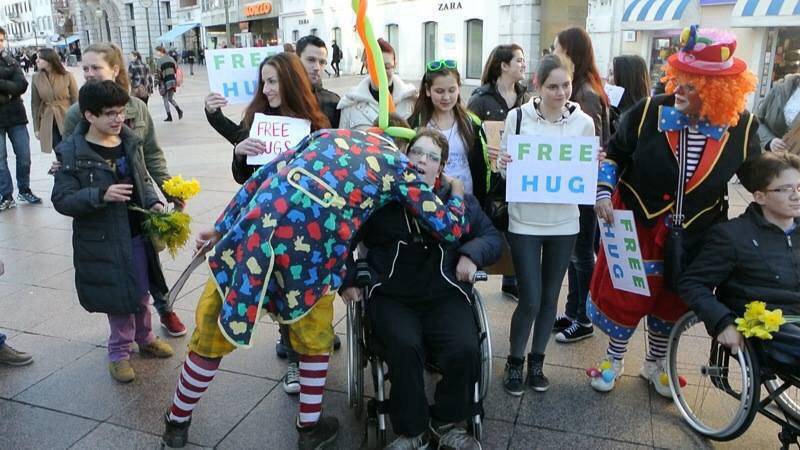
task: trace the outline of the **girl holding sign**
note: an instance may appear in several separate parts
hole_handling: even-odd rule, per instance
[[[265,58],[259,67],[258,88],[252,100],[244,112],[244,118],[238,126],[221,112],[220,106],[224,105],[224,99],[218,104],[209,102],[206,107],[209,123],[224,137],[235,144],[232,166],[233,178],[240,184],[245,183],[259,166],[247,165],[247,156],[258,155],[267,152],[267,146],[263,140],[249,137],[251,127],[256,113],[277,116],[283,116],[309,120],[313,131],[330,127],[330,123],[320,108],[305,70],[296,54],[284,52]]]
[[[510,349],[503,380],[505,391],[514,396],[522,396],[526,384],[539,393],[548,390],[549,382],[543,371],[545,351],[556,316],[558,296],[570,259],[579,229],[579,217],[578,206],[569,204],[509,203],[509,242],[519,289],[519,301],[511,320]],[[524,105],[509,112],[502,139],[499,163],[501,173],[505,178],[507,165],[513,157],[507,147],[508,136],[516,133],[518,117],[520,119],[519,134],[565,138],[595,135],[594,124],[590,116],[583,112],[577,103],[569,101],[572,89],[572,64],[565,58],[553,54],[542,58],[536,72],[536,85],[539,95]],[[532,348],[528,356],[528,376],[523,383],[524,353],[533,326]]]
[[[426,63],[426,71],[420,86],[420,92],[409,120],[412,127],[429,127],[437,130],[447,139],[449,148],[449,158],[443,172],[448,176],[457,178],[464,183],[466,193],[475,196],[483,208],[486,204],[491,172],[486,146],[486,141],[480,119],[465,108],[460,98],[461,78],[454,60],[439,60]]]

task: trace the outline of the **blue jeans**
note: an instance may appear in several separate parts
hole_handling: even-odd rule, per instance
[[[17,189],[21,192],[25,192],[30,190],[30,173],[31,161],[29,140],[29,136],[26,125],[18,125],[8,128],[0,128],[0,195],[7,196],[12,196],[14,190],[10,172],[7,162],[8,157],[6,141],[6,134],[11,142],[16,158],[16,167]]]

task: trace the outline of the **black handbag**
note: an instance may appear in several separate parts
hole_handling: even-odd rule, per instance
[[[674,213],[667,225],[669,229],[664,248],[664,271],[663,275],[665,287],[671,291],[677,293],[679,280],[688,262],[685,245],[685,230],[683,226],[684,217],[683,212],[683,206],[685,191],[687,163],[688,135],[686,129],[681,131],[678,149],[678,180],[676,189]]]
[[[493,173],[491,177],[486,212],[495,228],[501,231],[507,231],[509,226],[508,203],[506,200],[506,180],[498,173]],[[522,113],[520,108],[516,108],[516,121],[515,134],[519,136],[521,129]]]

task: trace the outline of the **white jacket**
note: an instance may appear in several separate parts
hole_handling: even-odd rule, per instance
[[[365,77],[361,82],[342,97],[337,107],[341,112],[339,129],[361,129],[371,127],[378,116],[379,104],[372,96],[370,90],[370,77]],[[406,120],[412,114],[418,91],[413,86],[402,81],[399,76],[394,75],[392,81],[392,95],[397,113]]]
[[[509,203],[509,231],[517,234],[542,236],[569,235],[579,233],[579,211],[577,205],[565,204],[523,203]],[[595,136],[594,123],[590,116],[583,112],[578,104],[573,102],[567,102],[565,116],[556,123],[548,122],[540,116],[535,105],[540,99],[535,97],[520,107],[522,114],[522,118],[519,135],[562,137]],[[516,124],[517,110],[510,110],[505,121],[505,127],[501,142],[501,155],[507,153],[507,137],[516,133]],[[500,172],[505,178],[505,166]]]

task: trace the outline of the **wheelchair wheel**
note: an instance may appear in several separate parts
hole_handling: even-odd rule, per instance
[[[484,303],[481,296],[478,291],[473,289],[473,308],[478,326],[479,336],[479,344],[481,363],[481,373],[479,382],[480,390],[480,398],[485,400],[491,381],[492,373],[492,359],[491,336],[490,326]]]
[[[775,402],[779,405],[782,411],[794,420],[800,422],[800,387],[795,383],[790,386],[777,397],[775,398]],[[775,379],[767,380],[764,384],[768,391],[772,394],[783,386],[788,380],[780,375],[777,375]]]
[[[714,440],[723,441],[732,440],[744,433],[753,421],[758,409],[760,390],[760,375],[758,361],[750,342],[735,356],[708,335],[703,324],[694,313],[690,312],[683,316],[675,326],[671,334],[668,350],[668,369],[669,383],[676,405],[684,419],[695,431]]]
[[[362,317],[363,307],[362,302],[348,303],[347,310],[347,333],[348,355],[347,376],[348,374],[348,405],[353,409],[357,418],[361,418],[364,408],[364,357],[363,338]]]

